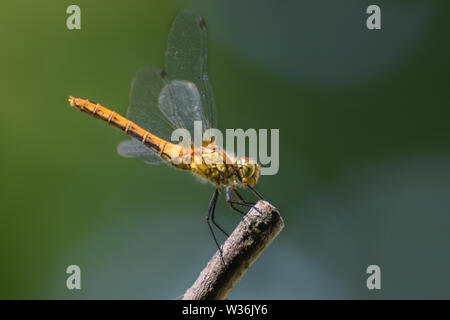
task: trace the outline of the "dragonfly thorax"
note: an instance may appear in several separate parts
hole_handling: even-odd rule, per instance
[[[245,157],[241,158],[236,158],[230,155],[213,143],[198,149],[193,149],[182,156],[184,165],[177,165],[173,157],[171,164],[179,168],[191,170],[195,174],[210,181],[216,185],[243,185],[247,184],[253,186],[257,183],[260,172],[260,165],[253,160]]]

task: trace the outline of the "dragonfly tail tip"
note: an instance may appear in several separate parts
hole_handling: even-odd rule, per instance
[[[70,106],[74,107],[75,105],[75,98],[73,96],[69,96],[68,100],[70,105]]]

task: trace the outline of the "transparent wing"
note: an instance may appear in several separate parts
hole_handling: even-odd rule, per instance
[[[188,81],[178,80],[171,80],[163,89],[159,98],[159,106],[164,115],[178,128],[186,128],[191,134],[191,140],[194,136],[194,121],[202,121],[202,128],[204,129],[209,128],[209,122],[203,113],[200,93],[194,83]]]
[[[165,61],[167,75],[170,88],[167,91],[171,98],[166,100],[173,102],[170,108],[178,113],[177,119],[171,118],[176,124],[190,130],[193,126],[193,120],[199,120],[203,121],[203,129],[217,127],[217,118],[215,102],[212,87],[209,80],[207,70],[207,34],[205,21],[200,16],[189,11],[185,10],[178,14],[172,25],[169,35],[167,45]],[[195,105],[191,103],[194,100],[186,100],[182,97],[189,91],[194,91],[186,87],[194,87],[198,90],[190,96],[192,98],[198,94],[201,105]],[[184,87],[175,81],[179,80],[185,81]],[[181,86],[184,90],[178,90]]]
[[[118,153],[123,156],[129,158],[136,158],[145,162],[149,164],[155,164],[157,165],[165,163],[164,160],[159,157],[159,155],[148,148],[139,141],[134,139],[130,139],[132,140],[128,140],[121,142],[118,146]]]
[[[163,71],[154,67],[146,67],[139,70],[133,79],[130,92],[130,104],[127,113],[127,118],[134,122],[146,130],[166,140],[170,141],[171,133],[177,126],[167,118],[159,107],[159,97],[161,92],[167,83],[166,79]]]
[[[168,39],[166,54],[166,72],[154,67],[146,67],[138,71],[132,82],[130,93],[130,103],[127,114],[128,118],[143,128],[164,139],[170,141],[172,132],[177,128],[185,128],[191,132],[191,137],[194,138],[194,121],[202,121],[203,130],[217,126],[217,120],[215,103],[212,88],[207,75],[207,39],[205,22],[201,17],[188,11],[182,11],[176,18],[171,28]],[[119,153],[126,157],[133,157],[141,159],[149,163],[154,163],[161,160],[155,156],[154,152],[134,140],[130,140],[119,145]]]

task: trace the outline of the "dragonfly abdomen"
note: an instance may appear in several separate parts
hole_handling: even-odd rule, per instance
[[[70,105],[97,118],[107,122],[123,131],[132,137],[142,142],[147,147],[152,150],[165,160],[171,162],[172,158],[173,150],[179,150],[179,147],[170,142],[160,138],[139,126],[130,120],[110,109],[87,99],[77,98],[70,96],[69,99]]]

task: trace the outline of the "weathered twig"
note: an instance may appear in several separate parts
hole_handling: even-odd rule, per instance
[[[276,208],[265,201],[259,201],[245,216],[230,236],[222,246],[223,257],[222,261],[219,251],[213,256],[195,282],[184,294],[182,300],[226,299],[229,293],[232,289],[239,281],[252,264],[268,246],[284,227],[284,223]]]

